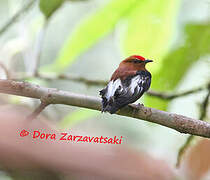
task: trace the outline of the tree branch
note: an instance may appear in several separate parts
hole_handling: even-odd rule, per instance
[[[3,93],[15,95],[27,97],[39,99],[44,102],[48,104],[62,104],[80,107],[96,110],[101,110],[101,99],[96,97],[89,96],[71,93],[72,92],[63,91],[55,89],[42,87],[30,83],[13,81],[11,80],[0,80],[0,93]],[[210,138],[210,123],[205,122],[180,115],[163,111],[157,110],[153,108],[149,108],[143,106],[139,109],[137,105],[133,105],[131,106],[127,106],[116,113],[119,115],[131,117],[162,125],[173,129],[178,131],[182,133],[187,133],[204,137]]]
[[[208,88],[208,92],[201,105],[201,109],[200,118],[201,120],[205,119],[207,113],[207,109],[210,97],[210,84],[209,82]]]
[[[43,26],[39,32],[36,39],[35,44],[34,51],[32,55],[33,59],[32,57],[31,61],[34,62],[34,66],[32,70],[32,75],[37,76],[38,76],[38,70],[40,63],[42,49],[45,35],[48,23],[48,21],[45,21],[44,25]]]
[[[28,120],[32,120],[36,118],[49,104],[44,101],[42,101],[38,107],[39,108],[35,109],[35,111],[27,117],[25,118]]]
[[[181,163],[181,161],[186,151],[187,151],[195,137],[194,135],[190,135],[185,142],[181,147],[179,150],[178,154],[177,159],[176,167],[179,167]],[[209,82],[207,89],[208,87],[208,92],[201,105],[200,120],[202,120],[203,121],[206,116],[207,110],[208,105],[210,97],[210,84]]]
[[[7,29],[14,23],[15,23],[18,18],[25,12],[31,8],[29,7],[33,7],[31,6],[37,1],[35,0],[31,0],[26,3],[28,4],[26,4],[17,12],[11,17],[5,25],[3,25],[3,26],[0,30],[0,35],[1,35],[5,32],[6,32]]]
[[[31,76],[24,74],[16,74],[13,79],[16,80],[29,79],[33,78],[37,78],[49,81],[58,80],[64,80],[71,81],[79,83],[82,83],[88,86],[106,86],[108,83],[108,81],[102,80],[95,80],[77,76],[73,75],[65,74],[56,75],[58,74],[50,74],[52,75],[41,73],[39,73],[35,75],[37,76]],[[177,93],[175,93],[159,92],[151,90],[145,93],[147,93],[147,95],[152,96],[165,100],[170,100],[181,97],[189,95],[195,93],[199,92],[207,88],[206,84],[205,86],[203,86],[190,90]]]
[[[10,79],[10,74],[8,70],[4,64],[0,62],[0,66],[4,72],[6,76],[6,79]]]
[[[199,87],[191,90],[185,91],[178,93],[173,93],[175,94],[170,93],[166,93],[153,91],[148,91],[147,94],[151,96],[156,96],[154,97],[160,98],[166,100],[170,100],[181,97],[189,95],[195,93],[199,92],[205,89],[207,87],[205,86],[201,87]]]

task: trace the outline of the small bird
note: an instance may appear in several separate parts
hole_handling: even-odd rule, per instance
[[[153,62],[152,60],[146,59],[143,57],[138,55],[134,55],[127,58],[120,63],[118,68],[116,69],[111,78],[108,84],[105,88],[100,91],[100,94],[102,98],[102,112],[108,112],[112,114],[116,112],[120,109],[131,103],[135,102],[137,100],[149,89],[151,82],[151,73],[146,70],[145,65],[149,62]]]

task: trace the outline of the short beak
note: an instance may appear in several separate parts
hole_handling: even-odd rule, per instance
[[[148,59],[144,61],[146,63],[153,62],[153,60],[150,60]]]

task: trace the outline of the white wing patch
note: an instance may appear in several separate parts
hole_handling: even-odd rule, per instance
[[[107,86],[108,88],[106,93],[105,96],[108,100],[112,97],[113,97],[117,89],[120,87],[122,88],[122,83],[120,79],[118,79],[114,81],[113,80],[109,82]]]
[[[127,91],[131,92],[130,93],[130,94],[134,94],[136,89],[137,92],[139,92],[143,91],[143,86],[142,86],[146,81],[145,77],[143,77],[139,75],[136,76],[131,79],[131,81],[130,85],[131,86],[127,87]]]
[[[131,83],[129,87],[130,90],[133,95],[135,88],[138,88],[138,92],[140,88],[139,85],[140,81],[141,83],[141,76],[138,75],[138,76],[133,77],[131,81]]]
[[[139,75],[132,77],[130,85],[127,87],[122,85],[122,83],[120,79],[118,79],[114,81],[113,80],[109,82],[107,86],[107,90],[105,94],[105,96],[107,99],[108,100],[112,99],[114,96],[116,91],[118,91],[119,95],[121,93],[126,94],[130,94],[131,97],[135,92],[141,93],[139,92],[142,92],[144,90],[143,85],[146,83],[147,77],[141,76]]]

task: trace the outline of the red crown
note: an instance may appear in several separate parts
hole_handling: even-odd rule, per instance
[[[137,55],[132,55],[134,56],[130,56],[130,58],[135,58],[140,60],[143,61],[145,60],[145,58],[141,56]]]

